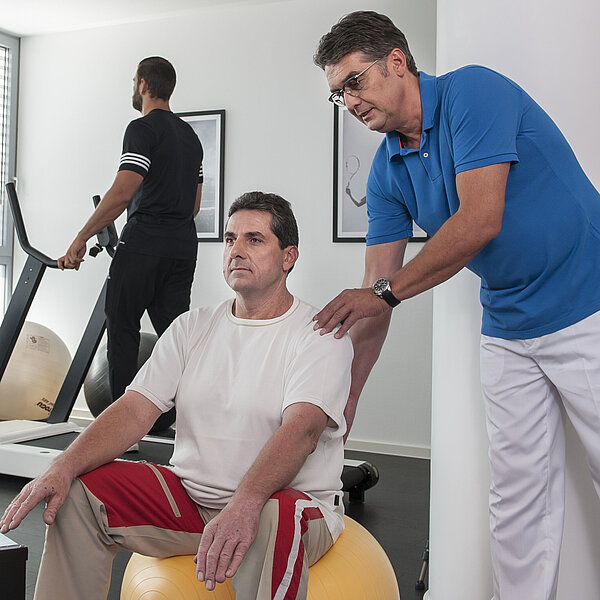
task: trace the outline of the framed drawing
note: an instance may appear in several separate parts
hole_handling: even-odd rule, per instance
[[[225,129],[225,110],[214,110],[212,111],[203,111],[178,113],[178,116],[191,125],[201,142],[204,150],[203,168],[204,178],[201,203],[199,212],[195,219],[198,241],[223,241],[224,183],[224,151]]]
[[[333,242],[364,242],[368,226],[366,203],[366,188],[369,171],[375,153],[383,138],[383,134],[369,130],[346,110],[338,106],[334,106],[334,150],[333,163],[334,173],[333,206]],[[417,225],[413,223],[413,236],[409,241],[426,241],[428,235]]]

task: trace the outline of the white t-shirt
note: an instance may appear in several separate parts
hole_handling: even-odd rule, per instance
[[[343,529],[341,479],[343,460],[344,408],[348,397],[353,349],[348,335],[338,341],[330,334],[322,336],[312,328],[315,308],[295,298],[291,308],[278,318],[266,320],[239,319],[232,314],[233,299],[216,307],[195,309],[178,317],[158,341],[151,356],[128,388],[142,394],[164,412],[177,405],[175,445],[171,463],[193,501],[210,508],[223,508],[265,444],[281,424],[283,410],[294,403],[305,402],[318,406],[328,415],[329,421],[315,448],[289,486],[308,494],[318,501],[334,540]]]

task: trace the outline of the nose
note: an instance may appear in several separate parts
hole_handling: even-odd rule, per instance
[[[243,241],[241,237],[237,237],[232,243],[229,248],[229,253],[231,257],[244,257],[244,250]]]
[[[361,100],[358,96],[354,96],[344,92],[344,98],[345,104],[348,110],[351,111],[357,106],[360,104]]]

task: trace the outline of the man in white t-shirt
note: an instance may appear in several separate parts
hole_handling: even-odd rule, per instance
[[[306,599],[309,567],[328,550],[343,530],[341,476],[343,465],[344,406],[349,392],[352,345],[347,335],[339,341],[331,335],[322,336],[313,330],[312,319],[315,309],[294,297],[286,288],[287,277],[298,257],[298,229],[289,202],[275,195],[252,192],[239,197],[231,206],[225,234],[223,274],[236,297],[214,308],[193,310],[180,316],[160,338],[151,356],[122,397],[101,414],[41,476],[26,485],[0,519],[0,532],[13,530],[33,507],[45,499],[46,541],[34,599],[94,600],[106,598],[113,558],[119,547],[153,556],[195,554],[197,576],[209,589],[232,576],[237,600]],[[114,460],[148,431],[158,416],[177,406],[177,433],[170,467]]]

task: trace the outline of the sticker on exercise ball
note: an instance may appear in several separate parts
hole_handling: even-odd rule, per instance
[[[35,405],[49,414],[54,406],[54,402],[50,402],[47,398],[43,397]]]
[[[47,354],[50,352],[50,343],[49,339],[39,335],[28,335],[26,341],[26,349],[30,350],[34,350],[44,352]]]

